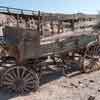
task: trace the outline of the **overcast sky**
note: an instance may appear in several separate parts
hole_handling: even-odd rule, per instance
[[[67,13],[76,13],[80,12],[93,14],[91,13],[97,13],[100,9],[100,0],[0,0],[0,6],[5,6],[18,8],[27,9],[35,10],[39,10],[47,12]]]

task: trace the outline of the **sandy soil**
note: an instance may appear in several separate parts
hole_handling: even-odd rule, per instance
[[[51,72],[43,76],[42,80],[41,81],[42,83],[39,90],[35,93],[32,92],[32,93],[22,96],[18,96],[13,93],[6,90],[6,91],[3,89],[1,89],[0,94],[0,100],[100,100],[100,71],[89,73],[91,74],[81,74],[77,71],[78,72],[75,72],[69,75],[69,77],[65,77],[59,72]]]

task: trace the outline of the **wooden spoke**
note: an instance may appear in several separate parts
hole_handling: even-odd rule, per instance
[[[21,77],[22,79],[24,77],[25,73],[26,72],[22,70]]]
[[[25,80],[30,79],[30,73],[27,73],[23,79]]]
[[[20,79],[20,70],[21,69],[17,68],[17,78]]]
[[[4,85],[10,88],[13,84],[11,83],[13,82],[3,82]]]
[[[6,76],[5,79],[6,80],[9,82],[12,82],[13,81],[10,77]]]
[[[17,76],[14,71],[12,71],[12,75],[15,79]]]

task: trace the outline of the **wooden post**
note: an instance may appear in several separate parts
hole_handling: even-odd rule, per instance
[[[40,34],[42,37],[43,33],[43,24],[41,22],[40,27]]]
[[[8,7],[7,8],[7,12],[10,13],[10,11]]]
[[[71,28],[73,32],[74,30],[74,19],[72,19],[71,22]]]
[[[24,14],[22,9],[21,12],[22,16]]]
[[[58,32],[57,32],[59,35],[60,31],[60,24],[61,24],[58,18]]]
[[[53,22],[52,20],[50,24],[51,28],[51,32],[53,36],[54,32]]]
[[[61,31],[62,34],[64,32],[62,20],[61,23],[61,27],[60,25]]]
[[[40,23],[41,19],[40,15],[40,11],[38,11],[38,20],[37,31],[40,32]]]
[[[19,26],[19,15],[17,13],[17,29]]]

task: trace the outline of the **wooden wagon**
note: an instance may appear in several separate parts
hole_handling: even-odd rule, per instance
[[[11,89],[19,93],[24,93],[29,92],[32,90],[36,91],[39,87],[40,82],[40,78],[43,66],[53,64],[51,65],[62,66],[63,73],[66,74],[66,65],[67,63],[76,62],[80,65],[80,71],[83,72],[90,72],[99,69],[100,67],[99,60],[100,62],[100,48],[99,35],[94,33],[89,32],[91,33],[83,32],[82,33],[76,32],[72,32],[68,33],[68,32],[60,34],[54,35],[44,38],[40,39],[40,32],[39,28],[40,26],[38,23],[38,26],[37,30],[29,29],[25,28],[21,28],[17,26],[16,27],[6,26],[7,25],[0,26],[1,31],[2,35],[0,37],[0,85]],[[52,59],[52,63],[47,61],[48,57]]]
[[[42,70],[42,67],[45,65],[50,65],[51,63],[46,62],[47,58],[48,60],[48,56],[53,60],[52,64],[56,65],[58,65],[58,61],[56,60],[57,58],[60,59],[60,63],[63,67],[61,68],[64,69],[66,64],[67,63],[69,63],[71,61],[78,62],[80,66],[80,70],[84,72],[88,72],[93,71],[99,69],[99,62],[100,50],[100,46],[98,40],[98,35],[88,34],[82,33],[84,34],[77,33],[74,35],[69,35],[68,37],[67,33],[66,33],[59,35],[52,36],[47,38],[41,39],[40,38],[39,32],[35,30],[23,29],[14,27],[10,27],[6,26],[3,29],[3,41],[5,41],[1,43],[1,67],[1,85],[14,90],[17,92],[21,92],[22,93],[27,92],[33,89],[35,90],[39,87],[40,79],[39,81]]]

